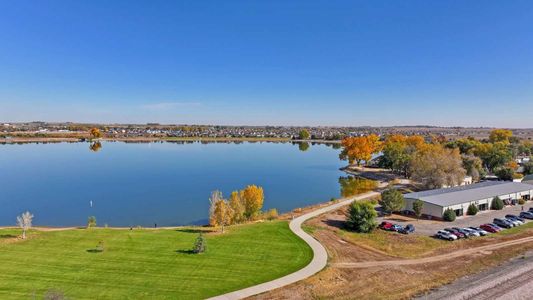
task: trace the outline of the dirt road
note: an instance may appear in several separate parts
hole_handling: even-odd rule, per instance
[[[444,286],[436,291],[423,296],[417,299],[430,300],[460,300],[509,299],[533,299],[533,252],[529,252],[525,257],[516,258],[509,262],[503,265],[475,275],[463,278],[449,285]]]
[[[392,260],[359,262],[346,262],[330,264],[334,267],[341,268],[365,268],[389,266],[394,266],[409,265],[431,263],[468,255],[473,255],[478,253],[487,254],[487,252],[510,246],[531,242],[533,242],[533,237],[527,237],[525,238],[487,245],[473,248],[455,251],[447,254],[415,259]]]

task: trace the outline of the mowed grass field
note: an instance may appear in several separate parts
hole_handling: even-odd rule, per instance
[[[231,227],[225,234],[213,233],[206,234],[207,250],[204,254],[193,254],[189,253],[198,235],[198,228],[168,229],[137,229],[131,230],[97,228],[42,232],[32,231],[27,240],[18,240],[12,236],[21,234],[19,230],[7,229],[0,230],[0,299],[40,299],[51,290],[61,291],[68,299],[199,299],[221,294],[274,279],[298,270],[308,264],[312,258],[312,250],[289,230],[287,221],[275,221]],[[101,240],[104,244],[105,252],[97,253],[91,252]]]

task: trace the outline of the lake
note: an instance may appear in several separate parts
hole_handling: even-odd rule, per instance
[[[339,150],[324,144],[313,145],[286,143],[235,143],[165,142],[143,143],[103,142],[99,144],[80,143],[12,144],[0,145],[0,226],[15,225],[16,216],[27,210],[35,214],[34,225],[49,226],[74,226],[85,225],[89,216],[96,216],[98,225],[121,226],[170,226],[206,223],[210,192],[219,188],[227,198],[233,190],[241,189],[250,184],[263,186],[265,193],[264,209],[275,208],[280,212],[286,212],[296,208],[327,201],[333,197],[346,196],[357,182],[348,178],[338,169],[346,164],[338,159]]]

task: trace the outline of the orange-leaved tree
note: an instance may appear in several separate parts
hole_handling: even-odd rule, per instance
[[[102,135],[99,129],[97,128],[92,128],[89,130],[89,134],[90,134],[92,138],[100,138]]]
[[[246,219],[251,220],[258,216],[260,212],[263,205],[264,199],[264,195],[263,188],[254,185],[250,185],[241,191],[241,197],[244,204],[244,215]]]
[[[339,154],[339,158],[343,160],[347,160],[352,165],[355,161],[359,167],[362,161],[367,162],[371,160],[373,154],[378,153],[382,148],[382,143],[377,135],[371,133],[371,135],[356,137],[347,137],[343,139],[341,143],[343,148],[342,152]]]

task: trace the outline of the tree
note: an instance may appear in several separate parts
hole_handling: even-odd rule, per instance
[[[381,193],[381,199],[380,203],[383,209],[390,214],[390,213],[401,210],[404,207],[405,203],[404,197],[402,193],[396,189],[390,188]]]
[[[214,226],[218,225],[217,224],[214,212],[215,212],[216,203],[218,203],[218,201],[223,200],[223,196],[221,191],[217,190],[216,190],[211,193],[211,197],[209,199],[210,204],[209,211],[209,225]]]
[[[97,128],[91,128],[89,131],[90,136],[93,138],[100,138],[102,135],[99,129]]]
[[[193,249],[193,253],[198,254],[203,253],[206,251],[207,247],[206,239],[205,239],[204,235],[200,232],[195,242]]]
[[[263,205],[264,199],[264,195],[263,188],[253,185],[248,185],[241,193],[241,197],[242,197],[245,209],[244,215],[246,219],[251,220],[258,216]]]
[[[523,172],[524,175],[528,175],[533,174],[533,161],[530,161],[523,164],[524,171]]]
[[[268,210],[264,215],[265,219],[269,220],[273,220],[278,218],[278,213],[276,209],[275,208]]]
[[[299,133],[299,139],[302,140],[306,140],[310,138],[310,134],[308,130],[306,129],[302,129]]]
[[[503,129],[494,129],[496,130],[492,130],[489,137],[490,142],[494,143],[498,142],[502,142],[509,143],[509,139],[513,136],[513,134],[511,130]]]
[[[480,158],[475,156],[471,154],[469,155],[463,154],[462,157],[463,168],[466,170],[467,175],[472,177],[473,181],[476,182],[478,181],[482,178],[486,176],[486,172],[484,168],[483,167],[483,163]]]
[[[377,213],[372,203],[363,201],[354,201],[349,207],[347,214],[346,226],[350,229],[362,233],[368,233],[377,227],[376,219],[377,217]]]
[[[32,221],[34,216],[28,211],[25,212],[19,216],[17,216],[17,224],[22,230],[22,239],[26,239],[26,233],[32,226]]]
[[[422,200],[418,199],[413,202],[412,207],[414,213],[418,220],[422,215],[422,214],[424,203]]]
[[[494,170],[505,165],[508,162],[512,160],[512,154],[507,143],[498,142],[493,144],[481,144],[474,150],[474,154],[482,160],[484,165],[486,169],[492,172]]]
[[[362,161],[367,162],[371,160],[373,154],[378,153],[382,148],[382,143],[377,135],[371,134],[372,135],[357,137],[348,137],[343,139],[341,143],[343,147],[343,151],[338,155],[341,160],[348,160],[349,164],[356,162],[359,167]]]
[[[458,149],[447,149],[437,144],[435,145],[429,145],[424,149],[416,152],[410,164],[410,168],[413,179],[421,184],[424,188],[431,189],[441,188],[444,186],[457,186],[462,183],[466,174],[463,164],[461,156]]]
[[[477,206],[473,203],[472,203],[468,206],[467,213],[467,214],[473,216],[477,214],[479,210],[478,210]]]
[[[446,209],[443,215],[444,222],[445,221],[451,222],[455,221],[456,217],[456,214],[454,210],[450,209]]]
[[[217,225],[221,227],[221,232],[224,233],[224,229],[226,225],[229,225],[231,221],[232,215],[231,209],[228,203],[224,199],[217,201],[215,204],[214,217]]]
[[[498,197],[494,197],[491,203],[491,209],[496,210],[502,210],[504,206],[504,204],[502,200]]]
[[[414,153],[419,150],[425,147],[426,143],[423,137],[415,135],[414,136],[394,135],[389,135],[385,140],[381,162],[382,167],[391,169],[395,173],[409,177],[409,165]]]
[[[245,206],[242,199],[241,194],[239,191],[233,191],[230,197],[229,204],[233,214],[232,215],[231,224],[237,224],[241,223],[245,221]]]
[[[495,171],[495,175],[497,176],[499,180],[507,181],[511,181],[513,180],[515,175],[515,171],[511,168],[507,167],[503,167],[501,168],[500,168]]]
[[[88,218],[88,222],[87,226],[88,228],[95,227],[96,227],[97,223],[96,221],[96,217],[95,216],[91,216],[89,217]]]

